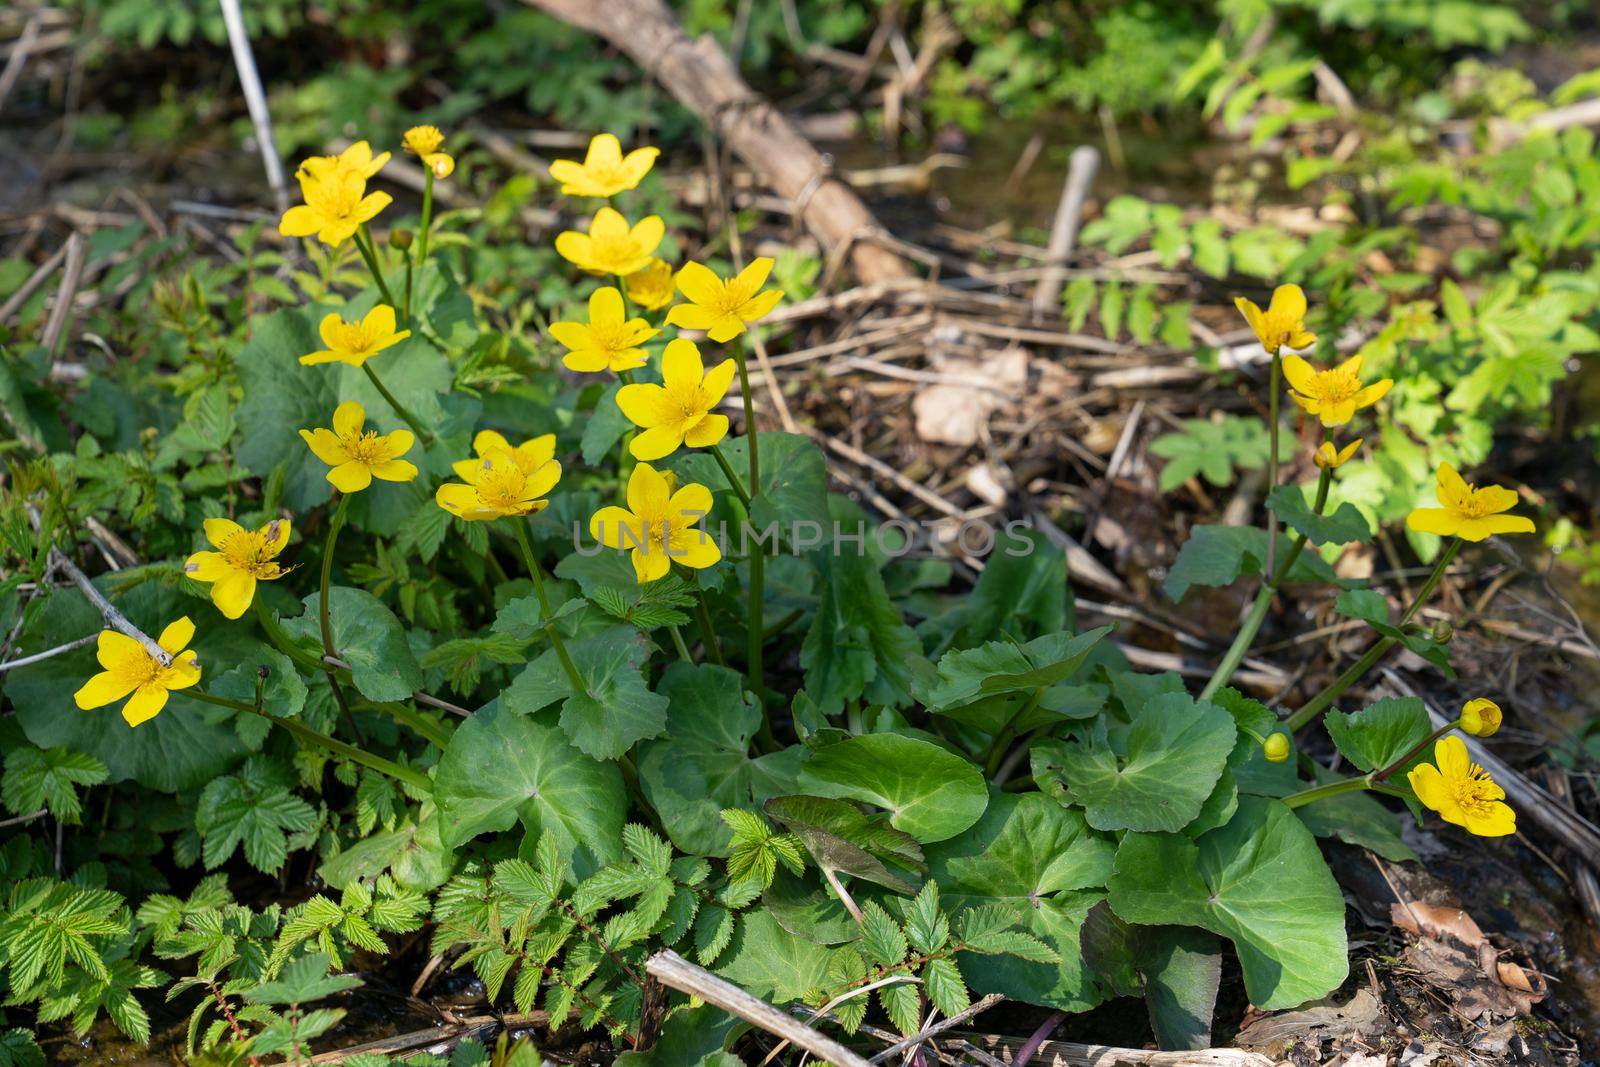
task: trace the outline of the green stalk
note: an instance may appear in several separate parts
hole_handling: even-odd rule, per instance
[[[424,165],[425,180],[419,241],[419,253],[417,261],[419,267],[425,264],[428,254],[433,208],[433,193],[434,177],[431,167]]]
[[[1045,692],[1045,687],[1038,687],[1007,720],[1005,724],[993,739],[984,756],[984,761],[987,775],[992,778],[998,770],[1009,744],[1015,733],[1015,724],[1039,705]]]
[[[271,611],[266,608],[258,594],[253,601],[256,616],[269,641],[298,665],[309,670],[326,670],[326,665],[301,649],[281,627]]]
[[[741,480],[718,445],[714,444],[707,448],[718,464],[733,490],[748,512],[751,502],[751,497],[744,487]]]
[[[319,594],[319,620],[325,657],[339,657],[331,629],[330,600],[331,569],[337,537],[345,522],[350,495],[341,493],[339,504],[331,520],[324,547]],[[322,667],[327,676],[332,693],[358,743],[366,742],[337,677],[336,669],[324,663]]]
[[[303,742],[384,774],[422,790],[431,792],[432,786],[431,780],[418,770],[406,767],[347,743],[314,730],[295,719],[285,718],[261,711],[251,704],[213,695],[196,688],[176,691],[180,694],[218,706],[258,715],[285,729]]]
[[[1366,790],[1371,786],[1367,777],[1342,780],[1309,788],[1284,798],[1283,803],[1290,808],[1296,808],[1315,801],[1354,792]]]
[[[721,666],[726,664],[713,626],[704,590],[696,586],[696,616],[707,655],[714,663]]]
[[[366,226],[362,224],[353,239],[371,274],[386,304],[392,307],[398,307],[380,266]]]
[[[747,674],[750,685],[759,698],[765,695],[763,658],[764,648],[764,587],[765,553],[759,541],[750,558],[750,582],[747,615]],[[760,476],[758,438],[754,414],[753,398],[743,340],[741,335],[735,338],[733,350],[740,383],[749,455],[750,499],[760,495]]]
[[[413,257],[409,248],[404,250],[405,272],[404,302],[401,311],[402,322],[410,323],[411,314],[413,287]]]
[[[1268,612],[1273,598],[1304,548],[1308,538],[1303,534],[1299,534],[1280,563],[1263,584],[1248,614],[1235,639],[1200,695],[1201,701],[1208,700],[1229,681],[1253,643]],[[1320,516],[1326,503],[1331,483],[1331,469],[1323,468],[1320,476],[1313,511]],[[1271,554],[1269,533],[1269,558]]]
[[[680,631],[676,625],[669,624],[667,628],[676,651],[682,661],[692,664],[695,663]]]
[[[545,631],[569,680],[575,694],[585,693],[587,689],[553,621],[553,613],[544,586],[541,569],[535,557],[523,523],[514,517],[513,528],[526,566],[529,572],[541,610]]]
[[[1386,636],[1373,645],[1360,659],[1308,703],[1286,720],[1286,727],[1293,733],[1314,720],[1380,660],[1399,640]],[[1458,537],[1443,552],[1424,586],[1400,620],[1401,628],[1408,624],[1437,586],[1449,564],[1458,552],[1462,543]]]
[[[1279,396],[1281,389],[1281,361],[1278,351],[1274,350],[1271,355],[1271,367],[1269,389],[1269,457],[1266,490],[1268,497],[1277,485],[1279,464]],[[1267,514],[1269,539],[1265,571],[1270,574],[1275,572],[1276,550],[1278,530],[1276,514],[1268,507]]]
[[[379,378],[368,361],[363,361],[360,366],[373,386],[402,419],[425,446],[430,445],[433,441],[433,435],[422,427],[416,418],[388,389]]]

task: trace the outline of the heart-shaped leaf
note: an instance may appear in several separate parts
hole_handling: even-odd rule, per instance
[[[1348,950],[1344,922],[1344,900],[1311,834],[1285,804],[1264,798],[1243,797],[1231,822],[1195,840],[1180,834],[1128,833],[1119,847],[1109,886],[1110,905],[1123,921],[1142,924],[1197,925],[1231,939],[1237,949],[1250,1002],[1265,1010],[1288,1008],[1326,995],[1343,981],[1348,971]]]
[[[390,609],[368,591],[336,585],[329,590],[330,622],[336,654],[351,665],[351,683],[367,698],[376,701],[406,700],[423,686],[423,673],[409,646],[403,626]],[[299,617],[282,620],[283,629],[311,654],[321,657],[320,596],[314,592],[303,599],[304,610]]]
[[[574,745],[596,759],[616,759],[639,740],[660,736],[666,728],[668,698],[648,690],[642,669],[649,655],[649,643],[633,627],[619,626],[582,640],[567,643],[567,648],[585,689],[576,694],[555,650],[551,648],[527,666],[500,696],[507,710],[527,715],[562,700],[560,726]]]

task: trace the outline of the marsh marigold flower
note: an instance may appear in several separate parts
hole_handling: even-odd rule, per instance
[[[238,619],[252,603],[258,581],[276,580],[286,572],[276,559],[288,542],[291,530],[288,520],[274,519],[253,532],[226,518],[206,519],[203,526],[207,538],[217,551],[198,551],[188,557],[183,570],[189,577],[211,585],[210,594],[213,603],[228,619]]]
[[[628,319],[622,296],[615,287],[607,286],[595,289],[588,301],[589,321],[585,323],[565,321],[550,325],[550,334],[570,352],[562,358],[565,366],[574,371],[586,372],[631,370],[643,366],[648,358],[642,344],[660,332],[642,318]]]
[[[1421,803],[1438,813],[1445,821],[1462,827],[1477,836],[1505,836],[1516,832],[1515,811],[1503,802],[1504,792],[1480,766],[1472,762],[1465,742],[1460,737],[1451,735],[1438,740],[1434,752],[1435,764],[1422,764],[1409,771],[1408,780]]]
[[[706,447],[719,443],[729,431],[729,417],[713,412],[728,390],[736,370],[735,360],[727,359],[707,372],[698,349],[692,342],[681,338],[668,342],[661,361],[664,384],[638,383],[624,385],[617,394],[617,403],[626,417],[645,431],[634,437],[629,450],[637,460],[656,460],[669,455],[681,446]]]
[[[1362,386],[1359,375],[1363,360],[1359,353],[1332,369],[1319,371],[1301,357],[1291,354],[1282,359],[1282,368],[1290,388],[1290,397],[1309,414],[1319,417],[1324,427],[1336,427],[1349,422],[1357,411],[1375,403],[1389,391],[1393,384],[1391,379],[1383,379],[1369,386]]]
[[[624,286],[627,298],[646,310],[658,310],[671,302],[675,291],[673,270],[670,264],[658,258],[653,258],[647,267],[626,276]]]
[[[557,436],[552,433],[538,436],[513,447],[502,434],[493,430],[481,430],[473,438],[473,448],[478,459],[489,459],[508,454],[512,461],[527,474],[533,474],[554,457]],[[465,460],[453,465],[459,472],[463,464],[472,464],[474,460]]]
[[[1365,439],[1356,438],[1340,449],[1336,449],[1332,441],[1324,441],[1315,452],[1313,459],[1316,466],[1321,469],[1335,469],[1341,466],[1351,458]]]
[[[1282,347],[1297,349],[1307,348],[1315,342],[1316,336],[1305,329],[1304,320],[1307,304],[1304,294],[1299,286],[1290,284],[1277,287],[1267,310],[1263,311],[1253,302],[1244,298],[1235,298],[1235,304],[1257,336],[1264,349],[1270,354],[1276,356]]]
[[[376,176],[391,157],[391,153],[385,152],[373,155],[369,143],[363,140],[353,144],[337,155],[310,157],[303,161],[297,172],[297,177],[309,176],[320,177],[330,174],[356,174],[364,181]]]
[[[694,569],[709,567],[722,559],[716,540],[695,525],[709,513],[712,506],[712,493],[703,484],[689,483],[675,489],[669,479],[645,462],[636,465],[627,485],[627,507],[611,506],[602,508],[591,517],[590,534],[605,547],[630,551],[637,579],[642,584],[666,576],[673,562]]]
[[[463,482],[442,484],[436,492],[436,503],[449,513],[467,521],[487,521],[502,517],[536,513],[548,505],[547,495],[559,481],[562,471],[560,463],[553,458],[555,439],[553,434],[536,438],[517,449],[491,447],[478,449],[481,459],[456,462],[452,467]]]
[[[1517,494],[1512,490],[1496,486],[1477,487],[1467,483],[1449,463],[1441,463],[1437,471],[1436,497],[1442,506],[1417,508],[1407,516],[1408,529],[1444,537],[1457,536],[1464,540],[1476,542],[1498,534],[1534,532],[1534,523],[1526,517],[1504,514],[1518,502]]]
[[[121,714],[130,726],[137,726],[157,715],[166,704],[170,691],[187,688],[199,683],[201,672],[194,650],[184,651],[194,635],[195,625],[186,615],[168,625],[159,636],[157,644],[172,657],[171,665],[164,666],[136,639],[114,630],[103,630],[97,640],[97,659],[103,671],[91,677],[74,695],[77,706],[85,710],[105,706],[133,694],[122,707]]]
[[[396,482],[410,481],[418,475],[418,467],[398,458],[410,450],[415,439],[411,430],[399,429],[385,435],[365,430],[366,413],[362,405],[352,400],[340,404],[333,414],[332,429],[299,430],[300,434],[316,457],[331,467],[326,479],[344,494],[357,492],[369,487],[373,478]]]
[[[602,198],[635,188],[651,169],[660,151],[653,147],[638,148],[623,156],[619,140],[607,132],[592,137],[583,163],[572,160],[556,160],[548,167],[551,177],[562,184],[560,190],[564,195]]]
[[[1480,737],[1490,737],[1499,730],[1502,720],[1502,711],[1495,702],[1486,698],[1477,698],[1464,703],[1460,716],[1460,728],[1467,733]]]
[[[448,178],[453,171],[455,164],[453,157],[439,150],[445,137],[438,128],[431,125],[420,125],[408,129],[403,136],[403,145],[406,150],[418,156],[424,165],[428,167],[436,179]]]
[[[314,235],[325,244],[336,247],[352,237],[361,226],[373,218],[392,202],[392,198],[384,192],[366,193],[365,179],[359,173],[334,170],[320,175],[302,171],[299,180],[305,203],[289,208],[280,221],[280,233],[287,237],[306,237]]]
[[[608,274],[625,276],[647,267],[664,235],[664,224],[660,216],[650,216],[631,226],[620,213],[609,207],[602,207],[592,218],[588,232],[566,231],[556,236],[555,247],[561,256],[586,272],[603,275]]]
[[[340,362],[359,367],[369,358],[409,337],[411,330],[396,331],[396,314],[393,308],[380,303],[374,307],[358,322],[345,321],[338,313],[329,313],[320,322],[319,332],[326,349],[300,356],[299,363],[306,365]]]
[[[714,342],[726,342],[744,332],[747,326],[768,314],[782,298],[783,293],[777,290],[759,291],[775,263],[770,257],[759,257],[736,276],[725,281],[701,263],[689,262],[677,272],[676,279],[678,289],[691,303],[677,305],[669,311],[667,321],[681,328],[704,331]]]

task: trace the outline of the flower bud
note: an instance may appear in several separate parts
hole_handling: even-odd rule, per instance
[[[1453,628],[1450,623],[1444,620],[1437,620],[1432,628],[1430,636],[1437,644],[1447,644],[1453,637]]]
[[[413,234],[409,229],[397,228],[390,231],[388,240],[391,247],[402,251],[410,248],[413,242]]]
[[[1335,469],[1349,460],[1363,442],[1363,438],[1357,438],[1347,444],[1344,448],[1336,450],[1331,441],[1324,441],[1315,452],[1313,458],[1317,467],[1321,469]]]
[[[1274,732],[1266,738],[1262,745],[1265,758],[1270,762],[1281,763],[1287,760],[1291,752],[1291,743],[1287,734],[1282,732]]]
[[[1496,703],[1486,698],[1476,698],[1463,705],[1460,716],[1460,726],[1464,732],[1480,737],[1489,737],[1499,730],[1502,720],[1502,711]]]

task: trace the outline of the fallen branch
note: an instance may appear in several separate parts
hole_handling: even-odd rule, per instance
[[[913,272],[905,259],[871,239],[886,232],[854,192],[831,172],[830,165],[785,116],[747,85],[735,65],[709,35],[692,41],[662,0],[524,0],[566,22],[600,36],[628,55],[694,113],[776,192],[794,203],[796,213],[828,251],[846,251],[857,279],[864,283],[912,277]]]
[[[49,562],[55,569],[65,573],[98,611],[108,626],[138,641],[150,655],[165,667],[172,665],[172,656],[155,641],[131,622],[95,587],[87,576],[58,548],[52,546]]]
[[[919,1045],[940,1034],[961,1024],[1004,1001],[1005,997],[999,994],[988,994],[959,1013],[925,1028],[918,1033],[904,1039],[871,1057],[868,1062],[872,1064],[881,1063],[902,1052]]]
[[[729,982],[691,963],[668,948],[653,955],[646,963],[646,972],[665,985],[698,998],[735,1015],[760,1028],[783,1038],[835,1067],[871,1067],[867,1060],[826,1035],[800,1022],[769,1003],[753,996]]]

